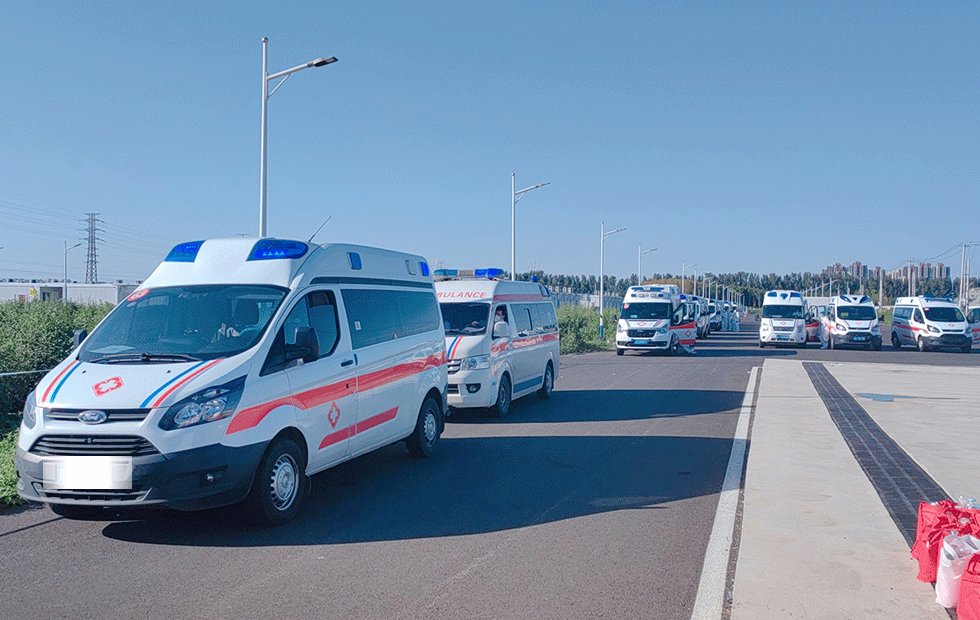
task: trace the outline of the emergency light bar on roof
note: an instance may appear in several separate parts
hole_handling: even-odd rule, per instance
[[[173,248],[164,260],[167,262],[194,262],[199,251],[204,241],[200,241],[188,242],[179,244]]]
[[[307,244],[300,241],[273,239],[260,239],[253,247],[247,259],[248,261],[259,260],[286,259],[294,259],[299,258],[305,255],[309,249]]]
[[[494,279],[505,274],[504,270],[496,268],[485,268],[481,269],[438,269],[433,271],[433,276],[435,280],[463,279]]]

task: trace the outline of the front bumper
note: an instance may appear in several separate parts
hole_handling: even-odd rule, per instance
[[[617,333],[616,346],[620,349],[643,350],[666,350],[669,346],[671,340],[669,333],[660,333],[648,335],[633,336],[627,334]]]
[[[971,336],[963,334],[943,334],[938,336],[930,334],[921,337],[926,346],[935,348],[940,347],[952,347],[961,348],[968,345],[972,346],[973,341]]]
[[[167,454],[158,452],[132,457],[132,488],[120,490],[94,490],[44,489],[43,460],[58,457],[39,454],[16,447],[15,462],[18,476],[17,489],[20,496],[28,501],[97,507],[121,507],[166,506],[182,510],[196,510],[232,504],[242,500],[249,492],[255,471],[268,443],[264,442],[242,447],[231,447],[218,444]],[[205,480],[209,473],[211,480]]]
[[[484,408],[492,406],[495,402],[497,391],[497,382],[492,373],[486,369],[465,371],[461,370],[451,373],[448,378],[447,393],[447,405],[452,408]]]
[[[834,347],[850,345],[864,347],[870,346],[877,348],[881,348],[881,334],[875,335],[869,332],[854,331],[850,331],[843,334],[832,334]]]
[[[783,344],[787,345],[800,344],[805,344],[807,340],[807,334],[805,330],[801,331],[787,332],[770,330],[766,332],[760,332],[760,342],[767,344]]]

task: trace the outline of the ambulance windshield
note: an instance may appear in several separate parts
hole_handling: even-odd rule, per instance
[[[284,288],[258,285],[195,285],[156,288],[139,290],[117,306],[82,344],[79,354],[80,361],[95,363],[157,363],[206,360],[232,356],[247,350],[257,343],[288,291]]]
[[[666,319],[670,318],[671,312],[671,303],[623,303],[622,310],[620,318],[632,320],[651,319]]]
[[[925,307],[924,310],[925,315],[928,320],[938,322],[963,322],[965,318],[959,309],[953,306],[943,306],[939,307]]]
[[[447,335],[478,335],[485,334],[490,311],[490,303],[441,303],[440,307],[445,331]]]
[[[852,306],[842,305],[837,307],[837,317],[845,320],[868,321],[876,319],[876,312],[874,306],[862,305],[856,305]]]
[[[767,304],[762,307],[762,318],[792,319],[804,319],[804,309],[802,305],[793,305]]]

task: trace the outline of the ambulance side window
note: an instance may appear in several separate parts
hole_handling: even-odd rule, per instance
[[[683,322],[685,310],[685,304],[681,304],[673,313],[671,319],[671,324],[675,326],[679,325]]]
[[[913,320],[919,323],[923,323],[924,321],[923,316],[920,310],[918,308],[914,310]]]
[[[513,316],[515,327],[519,336],[525,336],[529,335],[532,329],[532,322],[530,312],[530,306],[523,304],[512,305]]]
[[[288,368],[286,357],[287,345],[295,345],[296,329],[302,327],[312,327],[317,336],[320,360],[327,357],[333,352],[339,340],[339,332],[335,298],[331,291],[314,291],[299,301],[288,314],[284,323],[276,335],[260,374],[262,376]]]
[[[976,323],[980,318],[980,309],[973,309],[968,312],[967,317],[968,322],[972,323]]]

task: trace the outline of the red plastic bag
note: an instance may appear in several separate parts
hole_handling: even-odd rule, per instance
[[[922,501],[919,505],[916,540],[911,550],[911,556],[919,562],[919,572],[917,579],[924,582],[933,583],[936,579],[939,552],[942,546],[943,538],[951,531],[957,529],[957,520],[960,516],[956,514],[955,502],[949,500],[942,500],[933,505]],[[968,532],[959,533],[973,533],[972,526]]]
[[[973,554],[962,573],[958,598],[957,615],[957,620],[980,620],[980,554]]]

